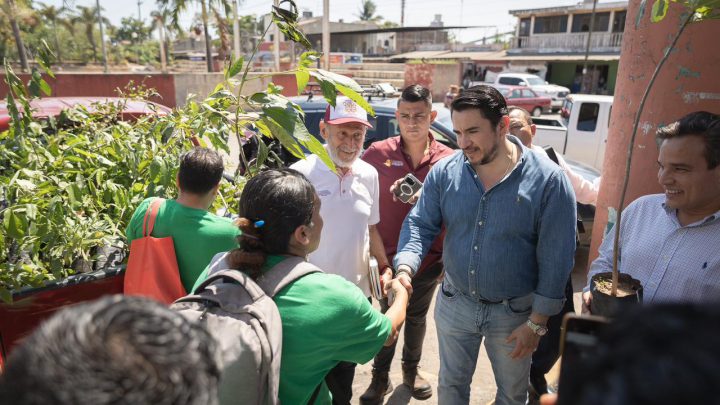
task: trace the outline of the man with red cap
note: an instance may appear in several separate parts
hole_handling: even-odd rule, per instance
[[[314,186],[321,201],[320,213],[324,222],[323,234],[318,249],[309,256],[308,260],[325,271],[342,276],[362,289],[366,296],[370,298],[370,288],[368,280],[369,256],[376,256],[378,263],[387,263],[383,242],[376,227],[380,219],[379,208],[379,188],[378,173],[374,167],[360,159],[367,129],[372,127],[368,120],[366,111],[347,97],[337,97],[335,108],[329,105],[324,118],[320,123],[320,132],[326,143],[326,149],[336,168],[335,172],[314,154],[290,166],[305,175]],[[326,382],[332,394],[334,404],[349,404],[352,396],[352,385],[356,364],[341,362],[327,375]],[[388,282],[392,277],[392,269],[386,268],[383,277]]]

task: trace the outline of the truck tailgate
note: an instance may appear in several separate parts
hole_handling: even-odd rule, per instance
[[[93,300],[105,295],[123,293],[124,267],[71,276],[57,283],[49,283],[42,287],[16,291],[13,295],[13,304],[0,302],[0,368],[14,346],[18,344],[23,337],[29,334],[43,321],[63,307],[85,301]]]

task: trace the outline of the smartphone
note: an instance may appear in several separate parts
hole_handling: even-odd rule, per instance
[[[395,188],[394,193],[397,198],[406,204],[411,199],[413,195],[422,188],[422,182],[418,179],[411,173],[408,173],[403,179],[399,186]]]
[[[607,318],[589,315],[577,315],[570,313],[563,318],[561,333],[561,361],[559,382],[558,389],[558,405],[568,404],[566,395],[563,401],[563,387],[565,387],[565,391],[580,386],[578,382],[574,381],[577,375],[576,370],[582,368],[585,361],[591,354],[591,349],[597,344],[599,335],[608,324]]]

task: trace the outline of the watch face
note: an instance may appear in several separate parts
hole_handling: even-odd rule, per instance
[[[537,329],[536,333],[537,335],[542,336],[546,335],[548,331],[547,327],[541,327]]]

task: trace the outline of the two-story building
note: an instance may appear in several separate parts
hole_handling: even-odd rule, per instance
[[[591,25],[593,0],[583,0],[583,2],[571,6],[553,7],[509,11],[518,21],[514,41],[505,58],[509,63],[510,70],[534,73],[553,83],[568,87],[574,93],[581,92],[607,94],[613,94],[614,90],[628,5],[628,1],[597,2],[594,20]],[[586,49],[589,45],[587,74],[583,75],[583,68]]]

